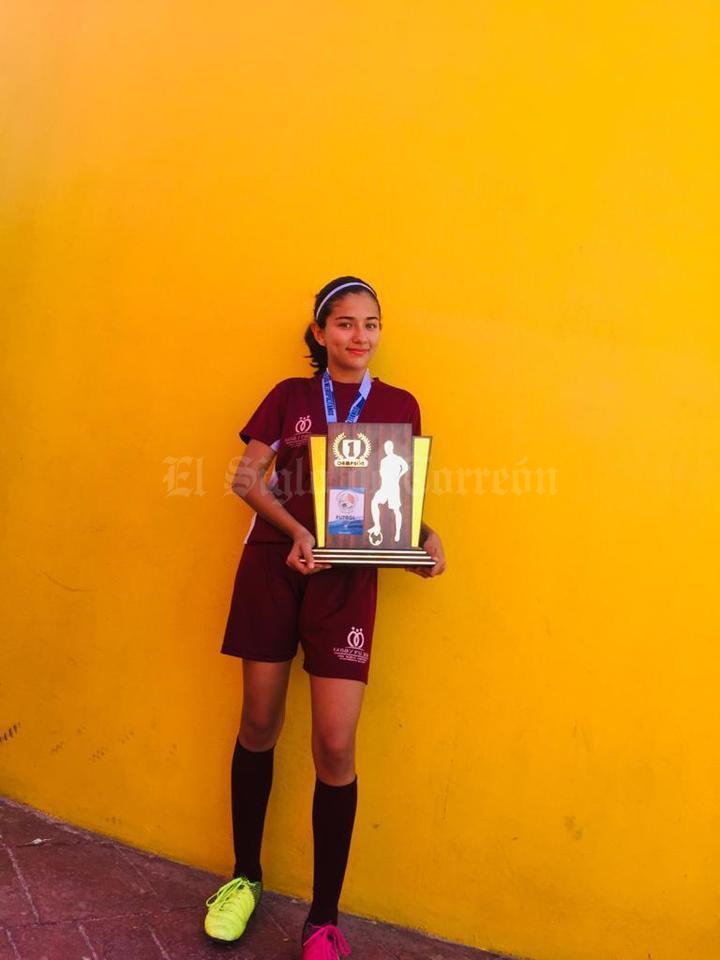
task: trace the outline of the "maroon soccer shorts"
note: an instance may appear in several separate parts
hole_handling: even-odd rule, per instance
[[[338,566],[305,576],[285,564],[292,543],[258,543],[245,543],[237,571],[221,653],[256,661],[275,662],[293,659],[300,641],[304,652],[303,669],[315,676],[355,679],[367,684],[377,597],[377,567]]]

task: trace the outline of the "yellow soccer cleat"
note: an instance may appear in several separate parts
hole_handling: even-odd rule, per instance
[[[208,909],[204,924],[205,933],[214,940],[227,943],[237,940],[244,932],[251,916],[260,900],[262,892],[262,881],[250,882],[244,875],[232,879],[220,887],[206,902]]]

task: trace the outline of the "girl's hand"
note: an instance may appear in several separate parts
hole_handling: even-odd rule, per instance
[[[445,571],[446,567],[446,563],[442,544],[439,537],[435,531],[429,530],[421,544],[422,548],[431,555],[436,562],[433,567],[427,566],[405,567],[404,569],[409,572],[415,573],[425,578],[433,577],[439,575]]]
[[[323,571],[331,567],[331,563],[323,563],[313,560],[312,549],[315,544],[315,537],[308,531],[304,529],[295,536],[292,547],[285,561],[290,568],[304,575],[308,575]]]

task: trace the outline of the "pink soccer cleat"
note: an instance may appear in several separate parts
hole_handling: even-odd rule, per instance
[[[351,951],[349,946],[343,935],[337,926],[328,923],[320,926],[315,931],[303,944],[302,960],[337,960],[341,957],[346,957],[350,955]]]

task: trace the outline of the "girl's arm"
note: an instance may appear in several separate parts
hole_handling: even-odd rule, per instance
[[[265,474],[276,454],[272,447],[256,439],[251,439],[241,460],[232,483],[232,489],[239,496],[261,517],[286,534],[294,541],[287,560],[289,566],[301,573],[317,572],[328,568],[331,564],[314,562],[311,550],[315,543],[315,539],[311,533],[285,509],[265,483]]]

